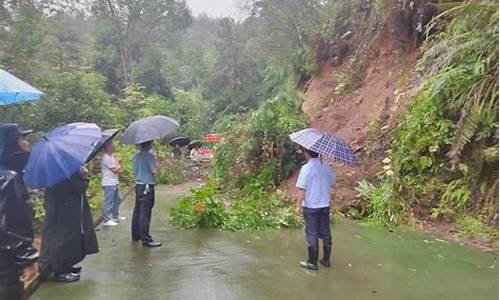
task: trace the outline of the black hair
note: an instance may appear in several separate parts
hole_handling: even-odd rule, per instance
[[[149,150],[151,147],[152,142],[151,141],[147,141],[139,144],[141,148],[141,149],[145,150]]]
[[[319,156],[319,154],[318,153],[308,149],[303,149],[313,158],[318,158]]]

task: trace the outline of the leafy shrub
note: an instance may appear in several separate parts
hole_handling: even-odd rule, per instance
[[[43,205],[43,196],[41,193],[37,192],[30,192],[30,198],[33,204],[34,215],[34,219],[36,223],[42,223],[44,219],[45,215],[45,211]]]
[[[425,204],[434,217],[458,219],[467,214],[477,214],[482,211],[478,208],[487,203],[491,207],[498,207],[498,120],[498,4],[479,6],[472,4],[464,4],[446,13],[447,17],[446,23],[439,19],[434,20],[430,28],[442,30],[429,38],[423,47],[424,53],[417,66],[423,79],[403,120],[397,127],[390,152],[393,159],[394,177],[383,179],[378,186],[362,186],[363,194],[374,203],[392,203],[394,197],[407,205],[415,203]],[[376,214],[391,223],[390,214]],[[488,215],[491,223],[496,214],[489,211]]]
[[[243,198],[235,200],[231,206],[230,213],[229,228],[235,230],[260,230],[272,228],[289,227],[294,227],[299,225],[300,223],[294,212],[293,208],[284,206],[282,198],[278,195],[269,195],[261,191],[257,191]]]
[[[188,229],[199,228],[212,228],[226,230],[260,230],[284,227],[296,227],[301,225],[300,219],[296,216],[292,207],[288,207],[284,205],[283,198],[279,195],[273,195],[257,190],[248,195],[234,191],[231,193],[234,198],[229,202],[228,194],[217,193],[212,184],[209,184],[197,191],[193,191],[191,195],[180,199],[178,205],[170,210],[170,219],[171,223],[178,227]]]
[[[359,182],[356,188],[359,197],[363,198],[369,201],[369,208],[370,212],[367,221],[386,227],[392,227],[400,224],[404,207],[398,198],[398,194],[394,193],[394,188],[391,181],[386,179],[376,186],[365,180]]]
[[[192,229],[197,227],[206,228],[214,228],[223,229],[227,222],[228,216],[224,207],[224,203],[216,195],[215,188],[210,184],[208,184],[204,187],[195,191],[189,196],[182,197],[179,201],[177,207],[170,209],[170,219],[173,224],[181,228]]]
[[[469,216],[467,216],[458,220],[458,225],[459,223],[460,229],[457,235],[464,236],[481,239],[484,240],[493,240],[498,239],[498,230],[483,224],[480,220]]]
[[[285,205],[281,196],[273,195],[272,191],[296,168],[302,159],[298,155],[296,146],[289,140],[288,135],[297,130],[306,127],[305,121],[300,114],[300,97],[292,86],[287,84],[278,89],[278,95],[267,101],[257,110],[244,116],[233,115],[218,122],[214,127],[219,132],[220,140],[216,147],[212,173],[207,186],[182,199],[176,208],[172,209],[170,214],[172,223],[182,228],[207,227],[231,230],[256,230],[292,226],[300,224],[292,209]]]
[[[318,71],[319,66],[315,59],[313,49],[306,48],[297,51],[292,58],[292,62],[293,66],[292,68],[294,72],[302,82],[306,81],[313,75]]]
[[[446,187],[446,189],[442,196],[438,207],[433,210],[432,217],[437,218],[441,216],[450,216],[454,217],[465,213],[467,208],[471,201],[472,195],[469,187],[462,179],[458,179],[450,182]]]
[[[89,201],[89,205],[94,217],[96,217],[100,214],[100,210],[104,199],[104,193],[102,185],[102,176],[99,172],[97,175],[91,177],[89,181],[89,186],[87,190],[87,194]]]

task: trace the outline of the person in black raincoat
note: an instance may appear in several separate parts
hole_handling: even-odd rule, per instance
[[[31,281],[38,272],[37,266],[38,252],[33,246],[33,232],[32,223],[33,211],[29,200],[29,196],[22,179],[22,172],[27,162],[29,154],[29,144],[26,139],[27,131],[23,131],[15,124],[0,123],[0,299],[22,299],[23,282]]]
[[[93,254],[98,252],[98,245],[90,209],[86,195],[86,190],[88,186],[88,181],[82,172],[77,172],[71,177],[46,190],[44,206],[45,210],[45,218],[42,241],[40,263],[42,279],[47,279],[50,274],[54,272],[54,281],[63,282],[71,282],[79,280],[81,268],[73,266],[83,260],[86,255]]]

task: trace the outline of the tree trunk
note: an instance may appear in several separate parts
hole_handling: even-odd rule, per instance
[[[124,87],[128,87],[130,84],[130,76],[129,72],[127,56],[125,52],[125,50],[122,39],[120,34],[118,38],[120,57],[123,71]],[[113,20],[121,32],[121,27],[118,20],[115,15],[113,5],[111,2],[111,0],[107,0],[108,4]]]

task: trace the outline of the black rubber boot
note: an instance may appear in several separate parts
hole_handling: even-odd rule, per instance
[[[319,252],[319,248],[317,247],[308,247],[308,260],[306,261],[301,261],[300,264],[301,267],[306,269],[313,270],[317,270],[318,268],[317,264]]]
[[[331,246],[323,246],[323,257],[320,261],[321,264],[326,267],[330,267],[331,265],[330,260],[331,250]]]
[[[67,282],[65,283],[74,282],[80,280],[80,274],[68,273],[58,273],[54,275],[54,279],[52,279],[56,282]]]

